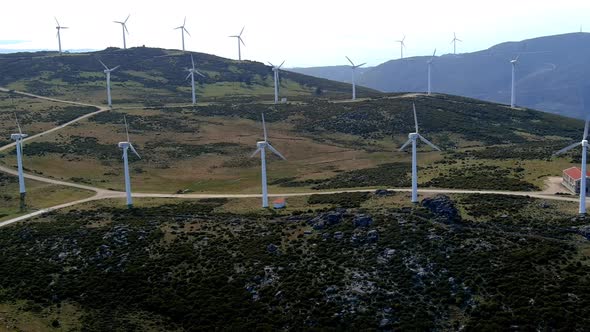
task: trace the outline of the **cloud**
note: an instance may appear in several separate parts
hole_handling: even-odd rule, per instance
[[[20,44],[25,43],[30,41],[24,40],[0,40],[0,45],[7,45]]]

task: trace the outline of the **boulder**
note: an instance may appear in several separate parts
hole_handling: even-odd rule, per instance
[[[270,253],[274,253],[278,251],[278,246],[275,246],[277,245],[270,243],[272,244],[267,245],[267,246],[266,250]]]
[[[344,235],[343,236],[343,232],[339,231],[338,231],[334,233],[334,238],[338,240],[341,240],[342,239]]]
[[[461,220],[458,210],[452,200],[448,196],[444,195],[437,195],[431,198],[427,198],[423,199],[421,204],[428,209],[438,217],[442,219],[447,222],[455,222]]]
[[[377,242],[379,238],[379,234],[377,230],[369,230],[371,231],[367,232],[367,242],[372,243]]]
[[[364,214],[358,214],[360,215],[356,215],[353,221],[353,224],[355,228],[360,227],[368,227],[373,224],[373,220],[371,216]]]

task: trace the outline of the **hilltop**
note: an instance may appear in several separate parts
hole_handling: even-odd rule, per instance
[[[122,66],[111,74],[113,104],[159,105],[190,102],[190,82],[185,79],[187,75],[186,69],[191,66],[190,54],[194,56],[196,66],[206,77],[196,76],[198,100],[206,102],[211,101],[238,100],[245,101],[271,101],[273,97],[273,75],[271,67],[258,62],[244,60],[240,62],[208,54],[186,52],[153,48],[139,47],[128,49],[109,48],[98,52],[65,54],[61,56],[54,52],[0,54],[0,85],[9,88],[49,96],[99,103],[105,103],[105,76],[99,59],[111,68],[119,65]],[[350,99],[351,87],[347,84],[326,80],[287,71],[281,71],[280,96],[296,100],[327,97],[334,99]],[[358,88],[359,96],[374,96],[380,93],[366,88]]]
[[[590,92],[587,79],[590,75],[590,67],[587,60],[590,56],[590,33],[569,33],[495,45],[486,50],[472,53],[442,55],[435,57],[432,68],[432,90],[437,92],[464,96],[507,104],[510,102],[511,65],[509,61],[520,55],[516,74],[517,105],[575,117],[584,117],[588,110],[585,101]],[[427,63],[429,56],[421,56],[389,61],[365,71],[358,75],[357,84],[387,92],[423,92],[427,90]],[[350,76],[350,68],[343,66],[340,73],[327,72],[324,67],[305,69],[306,74],[333,79]]]

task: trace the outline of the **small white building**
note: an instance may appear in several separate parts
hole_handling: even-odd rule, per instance
[[[578,194],[580,191],[580,184],[582,176],[581,169],[578,167],[572,167],[567,169],[563,170],[562,181],[562,185],[572,192]],[[588,181],[590,176],[590,172],[587,172],[586,177],[586,192],[589,193],[590,187],[590,182]]]

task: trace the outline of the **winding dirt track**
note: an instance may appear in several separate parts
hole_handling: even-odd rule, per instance
[[[38,210],[34,212],[1,222],[0,227],[5,226],[53,211],[92,201],[114,198],[124,198],[126,192],[114,191],[101,188],[63,181],[26,173],[23,175],[29,179],[51,184],[66,186],[95,192],[95,196],[79,200],[69,202]],[[420,189],[421,193],[471,194],[487,194],[523,196],[549,200],[575,202],[579,201],[576,197],[558,196],[554,195],[554,188],[539,192],[501,191],[450,189]],[[84,115],[59,126],[26,138],[25,141],[31,140],[61,129],[97,114],[108,111],[108,107],[50,98],[28,93],[16,91],[10,91],[14,93],[30,97],[68,104],[94,107],[99,110]],[[140,198],[166,198],[189,199],[218,198],[259,198],[261,194],[179,194],[151,193],[132,193],[133,197]],[[373,192],[379,188],[369,188],[356,190],[320,191],[296,193],[268,194],[272,197],[285,197],[308,196],[314,194],[329,194],[351,192]],[[15,175],[19,174],[15,169],[0,165],[0,172]],[[410,188],[391,188],[387,190],[397,192],[411,192]],[[15,142],[1,147],[0,152],[14,147]],[[9,92],[9,90],[0,87],[0,92]]]

